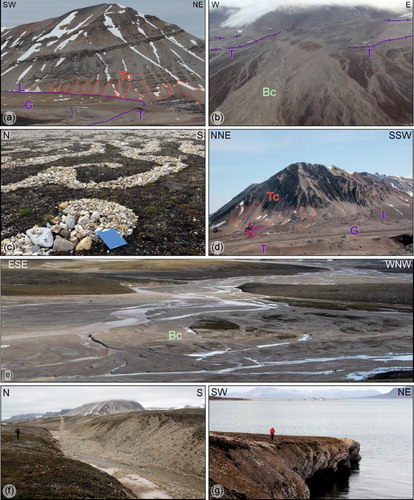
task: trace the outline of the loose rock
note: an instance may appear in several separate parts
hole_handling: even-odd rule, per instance
[[[84,238],[76,245],[76,250],[79,251],[85,251],[90,250],[90,249],[92,246],[92,238],[89,236],[88,236]]]
[[[75,248],[75,244],[70,241],[67,240],[58,235],[55,239],[53,246],[53,250],[57,251],[58,252],[70,252]]]
[[[53,235],[51,230],[45,227],[38,227],[36,226],[26,231],[27,236],[29,237],[33,244],[43,248],[49,248],[53,246]]]

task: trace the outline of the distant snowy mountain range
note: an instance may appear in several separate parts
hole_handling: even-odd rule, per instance
[[[262,399],[273,399],[286,398],[297,399],[320,398],[331,399],[354,398],[376,398],[405,397],[399,395],[397,387],[384,394],[375,389],[357,389],[347,390],[339,388],[333,388],[329,389],[321,388],[316,391],[314,387],[310,392],[304,389],[300,390],[294,390],[287,388],[261,387],[255,387],[247,392],[228,392],[225,397],[231,398]],[[402,385],[400,389],[405,389]]]

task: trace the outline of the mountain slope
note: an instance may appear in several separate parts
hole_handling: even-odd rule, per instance
[[[198,89],[204,88],[204,42],[175,25],[161,20],[154,16],[144,15],[131,8],[113,4],[100,4],[95,6],[74,10],[56,18],[4,29],[2,33],[2,89],[16,90],[19,81],[25,90],[38,88],[42,91],[67,88],[78,92],[97,93],[98,86],[104,94],[125,95],[127,90],[144,92],[146,88],[143,79],[155,91],[161,85],[167,82],[174,84],[179,80]],[[131,82],[121,75],[123,71],[132,74]],[[83,86],[73,88],[77,84]]]
[[[223,8],[211,9],[210,92],[210,111],[219,110],[225,115],[224,125],[385,125],[412,123],[412,37],[412,22],[383,22],[387,18],[396,19],[396,12],[364,7],[352,9],[340,5],[290,9],[278,8],[269,12],[268,3],[264,6],[267,12],[259,17],[237,16],[235,9],[227,10],[223,1]],[[263,94],[265,87],[274,90],[273,97]],[[237,47],[231,59],[226,47]],[[363,47],[375,44],[371,54]],[[278,36],[268,36],[279,32]]]

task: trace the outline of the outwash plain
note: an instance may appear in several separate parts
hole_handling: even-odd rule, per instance
[[[201,381],[212,382],[246,382],[250,380],[308,382],[384,380],[411,381],[412,376],[412,261],[356,260],[257,261],[229,260],[148,260],[136,262],[117,260],[57,260],[28,260],[28,269],[9,269],[9,260],[2,262],[2,359],[4,369],[13,370],[14,381],[171,382]]]
[[[96,233],[112,227],[126,240],[126,245],[110,251],[110,255],[204,255],[204,187],[205,183],[204,140],[199,140],[198,131],[121,131],[117,130],[103,131],[90,130],[74,131],[18,131],[12,130],[10,139],[2,142],[1,188],[2,192],[1,238],[3,255],[21,255],[50,256],[67,255],[108,255],[109,250]]]

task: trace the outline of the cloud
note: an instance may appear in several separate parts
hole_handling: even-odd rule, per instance
[[[311,8],[317,6],[330,6],[337,5],[352,9],[360,7],[368,7],[388,10],[407,12],[405,2],[398,2],[398,7],[395,2],[393,6],[389,4],[393,3],[388,0],[350,0],[346,1],[336,0],[262,0],[258,3],[257,0],[244,0],[241,8],[239,0],[226,0],[220,3],[220,8],[238,8],[237,12],[231,14],[225,22],[220,26],[225,27],[240,27],[249,25],[268,13],[281,7],[290,9],[295,8]]]

